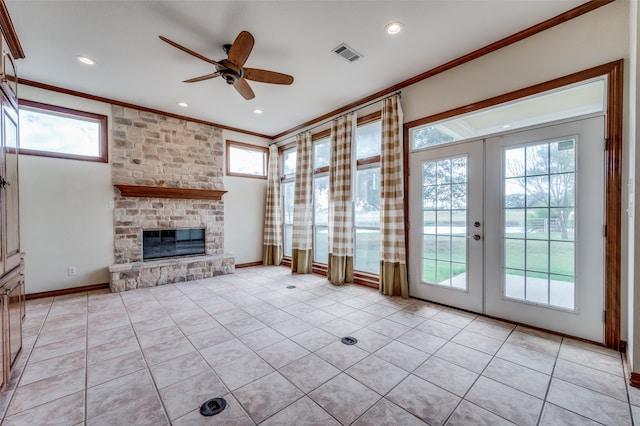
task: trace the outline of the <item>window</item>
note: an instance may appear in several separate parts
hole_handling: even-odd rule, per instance
[[[412,128],[410,132],[411,149],[420,149],[451,142],[474,138],[548,122],[604,111],[605,107],[606,78],[600,77],[592,80],[564,87],[499,105],[490,107],[470,113]]]
[[[364,117],[359,120],[355,138],[356,166],[353,198],[354,196],[354,270],[374,274],[379,274],[380,256],[380,214],[381,210],[380,185],[381,120],[371,121],[372,117]],[[373,115],[374,120],[380,116]]]
[[[20,153],[23,154],[88,161],[108,162],[107,137],[107,116],[91,113],[25,100],[20,100]]]
[[[257,146],[228,140],[226,143],[226,156],[227,160],[226,169],[226,174],[230,176],[247,177],[265,179],[267,178],[267,168],[268,148]]]
[[[326,264],[328,261],[328,238],[329,200],[329,177],[330,147],[330,131],[328,132],[323,132],[317,135],[313,145],[313,202],[314,206],[313,253],[315,262]]]
[[[354,153],[353,164],[354,172],[352,184],[354,232],[354,271],[361,273],[360,277],[365,277],[369,274],[379,274],[380,256],[380,217],[381,213],[380,180],[381,128],[380,113],[374,113],[358,119],[358,124],[354,140]],[[329,180],[329,175],[331,144],[330,129],[313,135],[313,262],[319,264],[328,264]],[[284,256],[290,257],[292,253],[293,212],[296,158],[296,147],[290,147],[282,150],[282,177]]]
[[[283,150],[282,159],[282,181],[283,211],[283,228],[284,243],[283,252],[284,256],[291,257],[292,253],[293,214],[295,189],[295,176],[297,153],[295,148]]]

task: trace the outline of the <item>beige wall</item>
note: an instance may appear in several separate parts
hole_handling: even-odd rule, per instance
[[[109,203],[114,200],[114,190],[112,185],[110,164],[58,159],[21,155],[19,159],[21,218],[21,245],[26,254],[26,292],[33,293],[109,282],[108,266],[114,264],[113,235],[113,208]],[[262,260],[262,230],[266,180],[230,177],[224,176],[224,189],[230,191],[223,197],[225,212],[225,252],[236,255],[236,263],[248,263]],[[106,115],[111,126],[111,105],[21,85],[19,93],[20,98]],[[223,137],[242,142],[267,146],[268,140],[226,130]],[[68,266],[76,266],[77,276],[70,277],[67,273]],[[109,131],[109,146],[111,146],[111,131]]]
[[[406,122],[486,99],[616,60],[629,57],[628,24],[629,1],[620,0],[490,54],[406,88],[402,90],[402,106]]]
[[[113,188],[111,184],[111,172],[109,164],[19,155],[21,249],[26,252],[25,284],[27,293],[32,293],[109,282],[108,266],[113,263],[113,214],[109,202],[113,200]],[[19,98],[47,103],[110,116],[111,105],[45,91],[26,86],[19,86]],[[68,276],[67,271],[68,266],[76,266],[77,276]]]
[[[237,264],[257,262],[262,260],[264,212],[266,191],[266,180],[251,178],[228,176],[224,175],[224,187],[228,192],[223,196],[225,213],[225,252],[235,255]],[[265,139],[225,130],[223,134],[224,139],[253,144],[266,147],[270,141]]]

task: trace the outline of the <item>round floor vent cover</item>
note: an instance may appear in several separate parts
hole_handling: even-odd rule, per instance
[[[297,287],[294,285],[290,285],[285,288],[289,289],[293,289]]]
[[[223,411],[226,407],[227,403],[224,398],[213,398],[203,403],[200,407],[200,414],[204,416],[212,416],[218,414]]]
[[[357,343],[357,339],[355,337],[347,336],[345,338],[344,336],[341,340],[342,343],[348,345],[354,345]]]

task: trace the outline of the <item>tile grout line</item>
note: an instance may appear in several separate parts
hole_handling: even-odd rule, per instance
[[[223,385],[227,392],[225,393],[232,395],[235,400],[236,398],[236,400],[240,406],[240,407],[247,416],[249,418],[254,422],[254,425],[256,423],[245,408],[240,401],[238,401],[232,391],[222,379],[215,370],[213,366],[209,363],[205,357],[201,354],[200,349],[196,348],[195,346],[188,337],[179,326],[175,321],[173,317],[171,314],[167,314],[169,315],[176,326],[193,347],[194,349],[198,354],[198,355],[209,368],[213,374],[217,377],[221,384]],[[204,312],[211,318],[219,324],[219,326],[223,328],[233,336],[240,341],[240,339],[236,336],[222,324],[217,321],[212,315],[199,305],[196,301],[192,299],[184,292],[179,288],[177,286],[173,286],[179,291],[192,301],[194,303]],[[176,420],[189,414],[190,413],[186,413],[186,414],[182,416],[177,419]],[[261,378],[266,376],[263,376],[255,380],[259,380]],[[219,296],[225,300],[228,300],[221,296]],[[171,424],[171,419],[169,419],[169,420]],[[194,280],[197,281],[199,280]],[[211,345],[214,346],[216,345]]]
[[[542,420],[542,418],[547,400],[553,380],[555,371],[564,340],[564,337],[561,337],[560,344],[557,352],[554,359],[554,362],[549,379],[549,382],[547,386],[543,400],[543,404],[537,420],[536,425],[539,425]]]
[[[40,326],[32,347],[30,349],[21,371],[20,370],[19,376],[16,381],[15,387],[9,391],[11,392],[11,396],[10,396],[4,411],[0,424],[3,423],[9,411],[11,404],[12,403],[23,375],[33,351],[40,336],[40,334],[49,315],[54,302],[56,298],[53,298],[47,310],[47,312]],[[25,313],[26,311],[26,305],[25,307]]]
[[[122,293],[120,291],[119,296],[123,306],[127,314],[127,318],[134,334],[137,343],[146,367],[147,373],[150,376],[156,395],[166,417],[169,426],[172,424],[168,411],[162,398],[160,394],[160,390],[151,371],[147,358],[138,337],[138,333],[131,319],[127,305],[122,297]],[[153,293],[149,292],[152,297],[157,301]],[[166,315],[170,317],[172,321],[173,321],[168,312],[165,311]],[[164,312],[164,306],[162,306],[163,310]],[[134,372],[128,374],[134,374]]]
[[[518,329],[514,327],[504,339],[498,348],[487,363],[482,369],[482,370],[474,380],[473,382],[466,391],[463,397],[462,397],[444,420],[446,421],[450,420],[453,415],[463,401],[470,391],[487,369],[490,364],[497,358],[497,354],[500,350],[506,344],[508,339],[513,335],[514,330]],[[537,422],[535,422],[539,424],[541,422],[544,411],[544,407],[547,402],[547,398],[549,394],[552,381],[560,358],[559,357],[560,351],[565,343],[565,338],[560,339],[559,348],[555,355],[554,359],[553,366],[549,375],[549,381],[546,387],[545,395],[542,399],[542,407],[538,414]],[[89,318],[89,297],[88,293],[86,294],[87,300],[87,304],[85,310],[87,313],[87,327],[85,337],[85,394],[84,403],[85,411],[84,416],[85,422],[88,418],[88,410],[87,412],[88,404],[87,395],[88,387],[87,389],[88,381],[88,349],[89,330],[88,326]],[[34,349],[37,342],[40,338],[40,334],[45,324],[47,319],[52,311],[52,307],[54,306],[55,300],[49,304],[47,309],[47,313],[41,325],[37,334],[34,339],[33,345],[31,345],[28,356],[24,363],[23,369],[20,371],[20,375],[16,381],[16,388],[12,389],[11,399],[13,399],[19,383],[29,361],[31,354]],[[308,394],[314,391],[306,392],[302,391],[303,395],[288,404],[277,411],[271,414],[266,418],[260,421],[264,422],[290,407],[292,405],[297,403],[303,398],[308,397],[313,404],[319,406],[321,410],[335,420],[335,417],[329,413],[321,406],[312,399]],[[152,382],[158,396],[165,412],[165,413],[170,425],[172,420],[169,417],[161,397],[158,395],[159,391],[150,367],[144,354],[144,350],[142,352],[143,357],[147,371],[151,376]],[[430,320],[433,316],[438,314],[435,314],[430,317],[424,317],[420,316],[425,319],[417,325],[411,326],[399,336],[395,337],[384,345],[387,345],[393,342],[399,342],[398,338],[402,337],[405,334],[413,330],[418,330],[432,336],[436,336],[429,333],[427,333],[417,328],[420,325],[425,323]],[[176,289],[186,296],[189,300],[197,305],[199,309],[206,313],[209,317],[213,318],[211,314],[198,304],[197,300],[191,298],[195,297],[193,293],[184,288],[178,286],[174,286]],[[430,359],[435,356],[439,359],[443,359],[436,355],[437,350],[432,353],[421,363],[399,382],[384,395],[388,395],[391,392],[404,380],[410,375],[414,375],[414,372],[421,366]],[[189,338],[186,334],[178,324],[171,314],[165,311],[165,306],[151,293],[155,301],[160,304],[165,314],[169,316],[172,322],[172,325],[177,326],[183,336],[188,339],[191,345],[193,345]],[[381,319],[387,319],[395,324],[398,324],[406,326],[406,324],[399,322],[394,319],[390,319],[389,317],[398,312],[407,312],[411,314],[416,315],[411,312],[404,310],[410,305],[406,305],[400,309],[396,309],[393,314],[388,314],[373,322],[377,322]],[[235,339],[239,341],[250,349],[252,354],[257,355],[261,359],[271,365],[268,361],[261,356],[258,352],[244,342],[241,337],[252,332],[250,332],[237,336],[233,333],[230,335]],[[127,313],[129,324],[132,328],[136,337],[136,342],[138,343],[138,347],[142,350],[140,343],[138,339],[138,334],[133,326],[131,318],[129,315],[129,310],[124,302],[124,298],[120,295],[120,300]],[[292,296],[280,293],[281,296],[290,297],[296,300],[294,303],[280,307],[273,305],[273,309],[281,310],[288,313],[284,308],[291,306],[298,303],[305,304],[308,299],[304,299],[300,300]],[[370,389],[378,395],[381,395],[375,391],[365,384],[360,382],[349,374],[347,370],[363,360],[360,360],[345,369],[338,369],[339,373],[337,374],[341,374],[343,373],[347,376],[352,378],[357,381],[368,389]],[[387,397],[383,395],[379,398],[353,421],[356,422],[365,415],[382,400]],[[460,329],[443,344],[446,344],[450,342],[464,330],[466,330],[469,325],[478,318],[482,318],[482,316],[475,316],[474,320],[473,320]],[[299,388],[285,376],[279,370],[294,362],[297,360],[294,360],[279,368],[278,369],[274,368],[274,372],[277,372],[284,377],[285,380],[298,390]],[[284,336],[284,341],[288,341],[301,346],[307,351],[307,348],[297,343],[292,339],[297,336],[304,333],[308,330],[295,334],[291,336]],[[254,285],[249,288],[242,288],[238,289],[250,296],[252,296],[257,286]],[[627,409],[630,410],[631,408],[631,402],[630,400],[628,382],[627,384],[625,380],[626,391]],[[329,299],[333,302],[332,304],[342,303],[350,307],[344,302],[349,299],[338,298],[341,300]],[[321,330],[327,332],[323,329],[321,327],[322,324],[317,325],[315,324],[309,324],[312,325],[311,330]],[[315,354],[319,350],[327,346],[327,344],[313,351],[309,351],[309,354],[304,356],[312,355],[319,356]],[[496,381],[501,384],[507,387],[524,393],[530,395],[532,395],[527,392],[521,391],[518,389],[514,388],[499,381]],[[365,351],[366,353],[364,359],[376,354],[374,352]],[[419,418],[414,415],[403,407],[399,406],[403,411],[414,417]],[[359,327],[358,330],[368,329],[368,326],[362,326],[359,324],[353,323]],[[10,400],[7,404],[3,417],[5,417],[11,402]],[[353,312],[366,312],[362,308],[358,308],[352,307],[356,310]],[[468,348],[478,350],[472,347],[465,344],[454,342]],[[352,299],[362,297],[358,294],[350,295]],[[317,308],[311,305],[307,305],[314,308],[314,309],[329,313],[321,308]],[[482,409],[492,413],[499,417],[503,418],[505,417],[500,416],[485,408],[481,407]],[[237,306],[233,309],[239,309],[245,312],[243,306]],[[269,303],[266,299],[257,298],[261,301],[256,303],[264,302]],[[374,305],[381,302],[377,300],[372,302],[369,306]],[[514,363],[524,368],[530,369],[531,368],[518,363]],[[279,342],[274,342],[276,343],[271,343],[267,346],[260,349],[259,350],[263,349],[267,347],[272,346]],[[199,349],[194,349],[198,353],[201,358],[205,358],[201,354]],[[253,419],[245,410],[243,414],[246,414],[248,419]],[[418,348],[408,345],[413,348],[427,354],[426,352]],[[224,387],[228,390],[228,388],[224,382],[220,378],[220,380]],[[260,377],[247,384],[242,386],[246,386],[260,379]],[[317,295],[313,293],[316,297],[324,297],[327,295],[322,292],[325,295]],[[218,323],[225,330],[229,331],[223,324]],[[265,329],[270,329],[272,326],[265,324]],[[469,401],[466,402],[473,405],[479,408],[479,406]],[[205,359],[205,362],[212,371],[213,369]],[[486,337],[490,337],[492,336],[487,336],[481,333],[474,333]],[[322,386],[325,382],[319,385],[314,388],[314,390]],[[238,401],[239,406],[244,410],[242,403]],[[433,383],[432,384],[437,387],[445,390],[447,390]],[[631,414],[631,421],[634,422],[633,417],[633,413],[629,413]],[[255,315],[249,314],[251,318],[255,318]],[[344,319],[344,316],[340,316],[335,319],[340,318]],[[217,374],[214,370],[213,372],[217,378]],[[314,283],[312,290],[316,288]],[[269,287],[273,292],[278,290],[272,289]],[[336,336],[332,333],[329,333],[334,337]],[[593,391],[597,393],[602,393],[599,391]],[[434,321],[440,322],[436,318]],[[323,361],[327,362],[327,361],[320,357]],[[233,392],[229,391],[229,393],[233,395]],[[299,316],[294,315],[295,319]],[[222,299],[227,300],[223,296]],[[163,303],[167,303],[166,299]],[[448,361],[445,359],[446,363],[451,361]],[[331,378],[326,381],[333,380]],[[572,412],[570,409],[566,411]],[[251,282],[250,279],[246,281]],[[462,368],[467,368],[465,367],[459,366]],[[203,285],[206,288],[211,289]],[[243,296],[240,293],[239,296]],[[473,333],[470,330],[469,333]],[[323,288],[319,286],[318,288]],[[393,403],[391,404],[398,405]],[[220,295],[216,293],[218,296]],[[243,387],[241,386],[239,389]],[[332,365],[331,363],[328,364]]]
[[[83,421],[86,426],[88,419],[88,368],[89,346],[88,339],[89,341],[89,292],[87,292],[86,313],[85,343],[85,360],[84,364],[85,368],[84,375],[84,380],[85,384],[84,389],[83,407],[84,411],[83,416]]]
[[[473,382],[468,388],[456,406],[448,415],[444,420],[442,424],[446,424],[450,419],[463,401],[470,403],[495,415],[508,421],[511,421],[496,413],[467,400],[466,397],[473,387],[483,375],[484,372],[491,363],[495,358],[500,349],[505,345],[508,339],[513,333],[517,329],[514,327],[504,339],[499,347],[493,355],[491,355],[491,359],[489,361],[478,375]],[[447,341],[450,342],[459,334],[478,318],[478,314],[476,317]],[[447,362],[451,362],[442,358],[441,358],[436,355],[437,350],[432,356],[434,356]],[[490,337],[492,336],[487,336],[480,334],[486,337]],[[478,350],[474,348],[470,348],[470,349]],[[461,345],[466,347],[466,345]],[[464,368],[466,367],[458,366]],[[451,364],[458,365],[453,363]],[[441,388],[445,390],[447,389]]]

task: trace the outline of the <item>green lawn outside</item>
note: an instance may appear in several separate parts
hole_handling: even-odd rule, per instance
[[[509,274],[523,276],[526,271],[527,276],[547,279],[551,273],[553,280],[574,282],[574,265],[575,243],[571,241],[562,241],[560,233],[550,233],[551,241],[536,239],[524,239],[525,234],[510,234],[505,243],[505,267],[509,269]],[[466,244],[461,244],[461,240],[454,237],[450,240],[448,236],[439,236],[425,235],[423,242],[423,281],[437,283],[464,272],[466,268]]]

